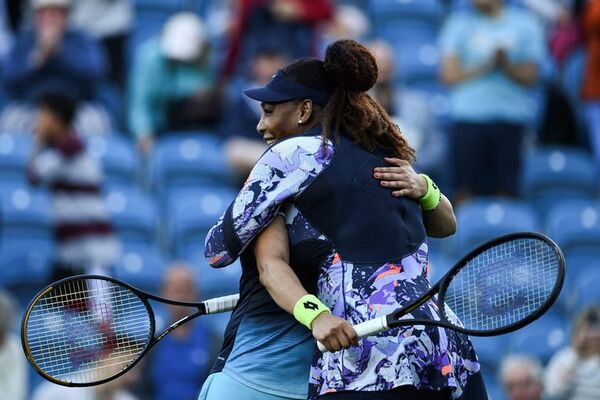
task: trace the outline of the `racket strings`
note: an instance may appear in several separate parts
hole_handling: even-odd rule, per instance
[[[32,359],[41,371],[53,378],[68,383],[82,384],[101,381],[114,375],[132,363],[145,348],[150,339],[151,325],[150,317],[144,304],[135,293],[126,288],[102,279],[83,279],[68,282],[53,288],[36,302],[29,315],[26,327],[27,343]]]
[[[527,238],[508,241],[488,249],[470,260],[452,279],[445,292],[445,315],[449,322],[467,329],[481,331],[490,331],[502,328],[522,321],[540,309],[551,296],[557,281],[560,267],[556,251],[550,244],[540,239]]]

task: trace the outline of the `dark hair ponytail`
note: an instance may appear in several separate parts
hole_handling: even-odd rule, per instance
[[[353,40],[339,40],[327,47],[323,68],[333,86],[333,94],[324,110],[323,125],[323,135],[325,140],[341,131],[370,151],[380,148],[388,149],[401,159],[411,162],[415,161],[415,151],[409,145],[398,127],[386,112],[367,92],[376,83],[378,75],[377,65],[373,56],[366,47]]]

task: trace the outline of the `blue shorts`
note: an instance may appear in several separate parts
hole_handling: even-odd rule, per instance
[[[286,397],[278,396],[262,392],[249,387],[241,383],[222,372],[210,374],[204,383],[200,394],[198,400],[296,400]]]

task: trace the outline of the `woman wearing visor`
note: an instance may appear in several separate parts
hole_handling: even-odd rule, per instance
[[[204,251],[212,267],[224,267],[240,257],[243,268],[239,302],[227,327],[224,345],[211,375],[204,386],[200,399],[277,399],[306,398],[309,379],[311,398],[385,399],[408,395],[413,399],[487,398],[479,373],[479,363],[467,337],[437,328],[413,327],[396,329],[359,341],[349,323],[356,324],[403,306],[429,289],[428,272],[427,235],[441,237],[453,234],[455,221],[451,205],[428,177],[415,174],[410,165],[416,155],[388,116],[366,92],[377,80],[376,62],[366,48],[353,41],[337,41],[328,48],[325,60],[301,59],[282,69],[265,87],[244,92],[260,102],[263,111],[257,130],[271,146],[257,163],[240,193],[208,235]],[[428,303],[412,314],[417,318],[437,318],[437,310]],[[316,350],[310,329],[333,353],[322,354]],[[395,165],[383,168],[387,161]]]

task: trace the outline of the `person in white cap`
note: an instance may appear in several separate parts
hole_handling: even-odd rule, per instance
[[[92,121],[103,121],[93,130],[102,131],[110,129],[110,123],[105,111],[99,106],[90,106],[97,103],[99,90],[106,75],[107,65],[104,52],[98,43],[82,31],[69,27],[69,17],[72,0],[32,0],[33,16],[33,28],[22,31],[16,38],[13,46],[8,54],[2,73],[2,83],[11,101],[11,106],[4,110],[0,127],[4,131],[32,132],[34,110],[32,106],[48,92],[60,92],[88,104],[85,108],[93,111],[86,112],[87,118],[80,117],[88,124]],[[90,132],[84,126],[77,130],[83,134]]]
[[[129,127],[137,139],[140,150],[145,154],[151,149],[155,136],[166,131],[193,129],[206,122],[214,122],[218,114],[215,71],[210,62],[210,56],[203,22],[194,13],[182,12],[172,16],[165,25],[160,35],[143,44],[136,54],[130,79],[130,102],[128,110]]]

